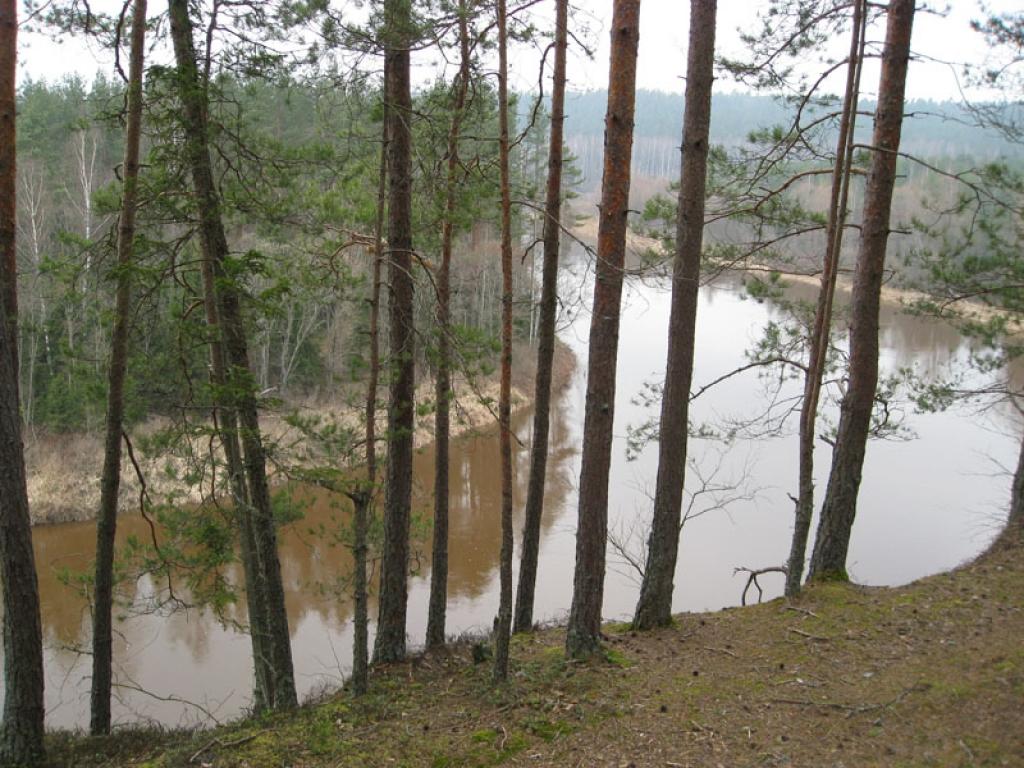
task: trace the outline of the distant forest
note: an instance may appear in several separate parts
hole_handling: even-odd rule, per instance
[[[987,161],[1020,152],[996,133],[980,128],[962,103],[949,101],[912,100],[907,102],[906,116],[914,118],[904,121],[902,149],[918,156],[948,160],[959,158]],[[633,160],[634,175],[651,178],[675,179],[678,173],[678,151],[683,115],[683,94],[639,89],[636,98],[635,138]],[[607,93],[603,90],[568,93],[566,99],[566,140],[578,163],[583,178],[581,190],[585,192],[597,189],[600,183],[602,150]],[[713,143],[735,148],[746,142],[751,130],[785,123],[791,116],[792,106],[772,96],[737,93],[716,93],[712,108],[711,137]],[[859,108],[863,116],[858,126],[858,139],[868,140],[875,101],[862,101]],[[529,107],[530,99],[522,99],[522,110]]]

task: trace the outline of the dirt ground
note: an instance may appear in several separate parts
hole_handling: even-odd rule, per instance
[[[220,730],[186,734],[127,731],[107,741],[55,735],[51,750],[56,765],[97,766],[128,765],[268,768],[282,766],[544,766],[638,768],[781,766],[832,768],[870,766],[1024,766],[1024,543],[1004,546],[959,569],[898,588],[866,588],[842,584],[813,585],[796,601],[781,600],[714,613],[679,615],[674,627],[640,635],[624,625],[607,625],[605,657],[581,664],[563,660],[563,631],[552,628],[514,639],[512,680],[493,686],[488,662],[474,664],[472,642],[456,644],[446,653],[376,670],[370,695],[356,701],[343,691],[296,713],[245,721]]]

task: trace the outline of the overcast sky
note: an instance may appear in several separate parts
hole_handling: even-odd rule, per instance
[[[977,0],[936,0],[927,5],[945,11],[943,15],[918,11],[913,38],[915,52],[924,58],[913,63],[907,87],[911,98],[957,99],[961,85],[957,78],[965,63],[983,63],[988,53],[982,37],[970,30],[970,19],[983,16]],[[685,62],[689,3],[684,0],[642,0],[638,87],[657,90],[682,91]],[[111,58],[95,47],[74,39],[58,44],[38,35],[24,34],[19,38],[21,77],[53,79],[74,71],[89,79],[98,71],[112,72]],[[608,72],[608,25],[611,13],[612,0],[575,0],[573,24],[582,39],[596,50],[593,59],[586,57],[576,45],[569,64],[570,87],[579,90],[605,88]],[[752,27],[758,10],[766,5],[762,0],[719,0],[718,47],[721,55],[742,56],[737,26]],[[512,86],[520,91],[536,89],[538,53],[535,49],[518,49],[511,54]],[[554,28],[553,1],[537,5],[538,26],[543,30]],[[877,79],[877,67],[868,66],[863,79],[865,96],[871,96]],[[988,0],[987,6],[994,11],[1019,9],[1020,3],[1013,0]],[[425,79],[433,71],[431,55],[421,54],[418,60],[420,77]],[[93,7],[108,10],[121,7],[117,0],[94,0]],[[880,25],[869,34],[869,40],[881,41],[884,31]],[[847,42],[836,41],[836,57],[843,55]],[[163,4],[157,1],[150,4],[153,13],[163,11]],[[731,90],[735,88],[723,80],[718,87]]]

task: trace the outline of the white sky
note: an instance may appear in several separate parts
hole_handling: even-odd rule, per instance
[[[918,11],[913,35],[915,52],[948,64],[914,62],[908,81],[908,95],[912,98],[958,99],[958,77],[964,62],[981,63],[988,53],[982,37],[970,30],[969,20],[983,16],[978,0],[932,0],[929,6],[944,9],[944,16]],[[657,90],[681,91],[685,63],[689,4],[683,0],[642,0],[638,87]],[[53,79],[74,71],[89,79],[98,71],[112,72],[112,59],[97,47],[73,38],[59,44],[39,35],[21,34],[19,46],[21,77]],[[611,14],[611,0],[574,0],[574,31],[596,49],[593,60],[584,57],[576,45],[569,63],[570,88],[578,90],[605,88],[608,66],[608,25]],[[758,10],[766,5],[764,0],[719,0],[718,52],[727,55],[742,55],[736,28],[740,25],[751,26]],[[538,52],[533,48],[514,51],[511,57],[511,85],[518,90],[536,89]],[[540,30],[551,30],[554,25],[553,2],[537,5],[536,18]],[[1019,9],[1020,3],[1013,0],[988,0],[987,6],[994,11]],[[868,66],[863,79],[865,96],[871,96],[878,70]],[[419,54],[420,71],[424,80],[432,70],[432,56]],[[94,0],[93,8],[110,11],[121,6],[114,0]],[[164,11],[164,4],[157,0],[150,3],[152,14]],[[869,35],[869,40],[881,40],[884,30],[876,27]],[[839,39],[835,56],[843,56],[848,42]],[[736,87],[724,81],[718,87],[731,90]]]

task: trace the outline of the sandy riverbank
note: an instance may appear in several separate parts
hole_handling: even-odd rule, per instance
[[[103,436],[99,433],[38,434],[26,436],[26,463],[31,514],[35,525],[92,520],[99,504]],[[297,413],[304,418],[351,427],[359,425],[362,413],[358,397],[353,405],[327,401],[297,400],[263,411],[261,421],[266,443],[271,446],[278,464],[300,464],[311,456],[308,444],[299,431],[288,423],[288,416]],[[499,388],[496,375],[480,382],[456,379],[451,431],[453,437],[494,426]],[[205,491],[179,481],[189,467],[183,458],[139,457],[150,495],[157,500],[175,492],[179,503],[199,503]],[[512,403],[514,414],[532,406],[535,351],[523,345],[514,351]],[[131,513],[138,509],[139,485],[135,471],[126,456],[122,472],[120,503],[122,511]],[[553,381],[556,392],[567,385],[575,368],[575,358],[568,346],[557,344]],[[418,417],[414,440],[418,449],[433,442],[433,414],[426,406]],[[168,426],[166,420],[154,419],[131,430],[134,443]],[[417,402],[429,407],[433,400],[433,380],[425,379],[417,388]],[[386,388],[379,393],[382,403],[378,411],[378,434],[385,434]]]
[[[1021,318],[1016,314],[977,302],[960,301],[949,309],[955,310],[962,319],[983,322],[998,318],[1006,320],[1009,329],[1016,335],[1024,333]],[[817,288],[821,281],[820,273],[812,274],[787,271],[781,267],[746,261],[742,266],[722,270],[727,273],[764,276],[779,273],[780,279],[788,283],[806,285]],[[926,302],[935,302],[935,298],[924,292],[887,284],[882,287],[882,301],[892,306],[911,308]],[[631,231],[627,235],[627,260],[641,258],[644,254],[657,253],[667,257],[659,240]],[[598,222],[594,216],[579,222],[572,228],[572,235],[591,246],[597,242]],[[837,290],[846,297],[852,292],[853,276],[850,272],[841,272],[837,278]]]

